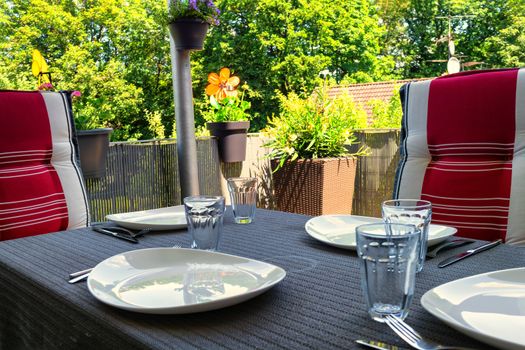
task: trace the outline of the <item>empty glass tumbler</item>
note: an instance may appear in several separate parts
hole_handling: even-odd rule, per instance
[[[399,199],[395,200],[389,200],[382,203],[382,214],[384,222],[391,223],[397,223],[410,224],[415,226],[422,232],[419,249],[419,254],[417,272],[420,272],[423,268],[427,250],[428,232],[432,214],[432,207],[431,202],[423,200],[413,199]]]
[[[361,283],[369,314],[376,321],[383,322],[383,317],[387,315],[395,315],[404,319],[407,315],[413,297],[418,256],[418,243],[421,232],[414,225],[379,223],[358,226],[356,230],[357,250],[361,263]]]
[[[254,220],[257,196],[257,179],[250,177],[237,177],[227,179],[228,188],[230,195],[231,203],[234,215],[235,222],[239,224],[249,224]]]
[[[201,249],[215,251],[218,247],[222,233],[223,227],[223,218],[225,207],[224,197],[220,196],[191,196],[184,198],[185,213],[188,225],[188,230],[192,237],[191,248]]]

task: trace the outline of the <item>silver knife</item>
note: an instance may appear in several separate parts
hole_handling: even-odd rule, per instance
[[[400,349],[396,346],[387,344],[382,342],[369,340],[355,340],[355,342],[361,345],[369,347],[374,349],[381,350],[398,350]]]
[[[137,239],[127,235],[119,232],[116,232],[106,229],[97,226],[93,226],[92,229],[93,231],[118,238],[121,239],[126,240],[133,243],[140,243]]]
[[[446,259],[440,262],[438,265],[439,268],[442,268],[461,260],[465,258],[486,250],[487,250],[498,245],[502,243],[502,239],[498,239],[498,240],[491,242],[473,249],[468,250],[455,256]]]

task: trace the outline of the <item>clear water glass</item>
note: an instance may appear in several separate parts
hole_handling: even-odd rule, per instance
[[[248,224],[253,221],[255,214],[257,195],[257,179],[250,177],[237,177],[233,178],[228,178],[227,183],[234,215],[234,219],[237,224]]]
[[[375,321],[384,322],[383,317],[387,315],[395,315],[403,319],[407,316],[414,292],[415,280],[418,257],[418,244],[421,231],[413,225],[380,223],[357,226],[356,230],[357,252],[361,262],[361,284],[369,314]]]
[[[220,196],[191,196],[184,198],[185,213],[188,225],[188,230],[192,237],[191,248],[216,251],[218,248],[223,228],[223,219],[225,207],[224,197]]]
[[[382,203],[382,216],[385,223],[397,223],[410,224],[415,226],[422,232],[419,244],[419,254],[417,272],[420,272],[423,268],[427,250],[428,234],[432,213],[432,207],[431,202],[423,200],[413,199],[399,199],[395,200],[389,200]]]

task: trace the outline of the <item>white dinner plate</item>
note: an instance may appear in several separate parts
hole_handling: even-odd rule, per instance
[[[519,349],[525,349],[525,268],[517,268],[492,272],[469,277],[450,282],[437,287],[425,293],[421,299],[422,306],[430,313],[452,327],[476,339],[506,350]]]
[[[126,252],[107,259],[96,266],[90,274],[87,282],[89,290],[93,296],[102,302],[115,307],[131,311],[154,314],[180,314],[202,312],[221,308],[243,302],[264,292],[282,280],[286,274],[285,270],[272,264],[237,256],[202,250],[175,248],[152,248]]]
[[[311,219],[306,222],[305,227],[306,232],[312,237],[327,244],[341,248],[355,250],[356,244],[355,230],[357,226],[372,223],[382,222],[382,219],[378,218],[352,215],[323,215]],[[429,235],[427,243],[429,247],[437,244],[445,240],[456,233],[458,230],[452,227],[431,224],[429,227]]]
[[[140,230],[141,229],[149,228],[153,230],[168,230],[179,229],[187,227],[187,222],[185,216],[183,205],[148,210],[107,215],[106,219],[123,227]]]

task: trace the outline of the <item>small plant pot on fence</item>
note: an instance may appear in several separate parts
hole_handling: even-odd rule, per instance
[[[79,153],[82,172],[85,178],[99,178],[105,175],[106,161],[109,145],[109,138],[113,129],[109,128],[98,128],[100,129],[84,130],[78,130],[77,133],[79,148]]]
[[[218,141],[219,156],[222,162],[226,162],[227,163],[244,161],[246,156],[246,149],[247,131],[250,125],[250,121],[239,121],[237,122],[211,122],[207,123],[207,128],[212,136],[216,137]]]
[[[280,169],[273,173],[274,202],[278,210],[315,216],[330,214],[351,214],[357,158],[328,158],[326,159],[302,159],[291,162],[286,162]],[[279,163],[275,159],[271,161],[272,169],[276,169]]]
[[[191,18],[182,18],[168,24],[169,29],[174,40],[176,49],[187,50],[202,50],[203,48],[205,38],[209,27],[208,23],[199,19]]]

